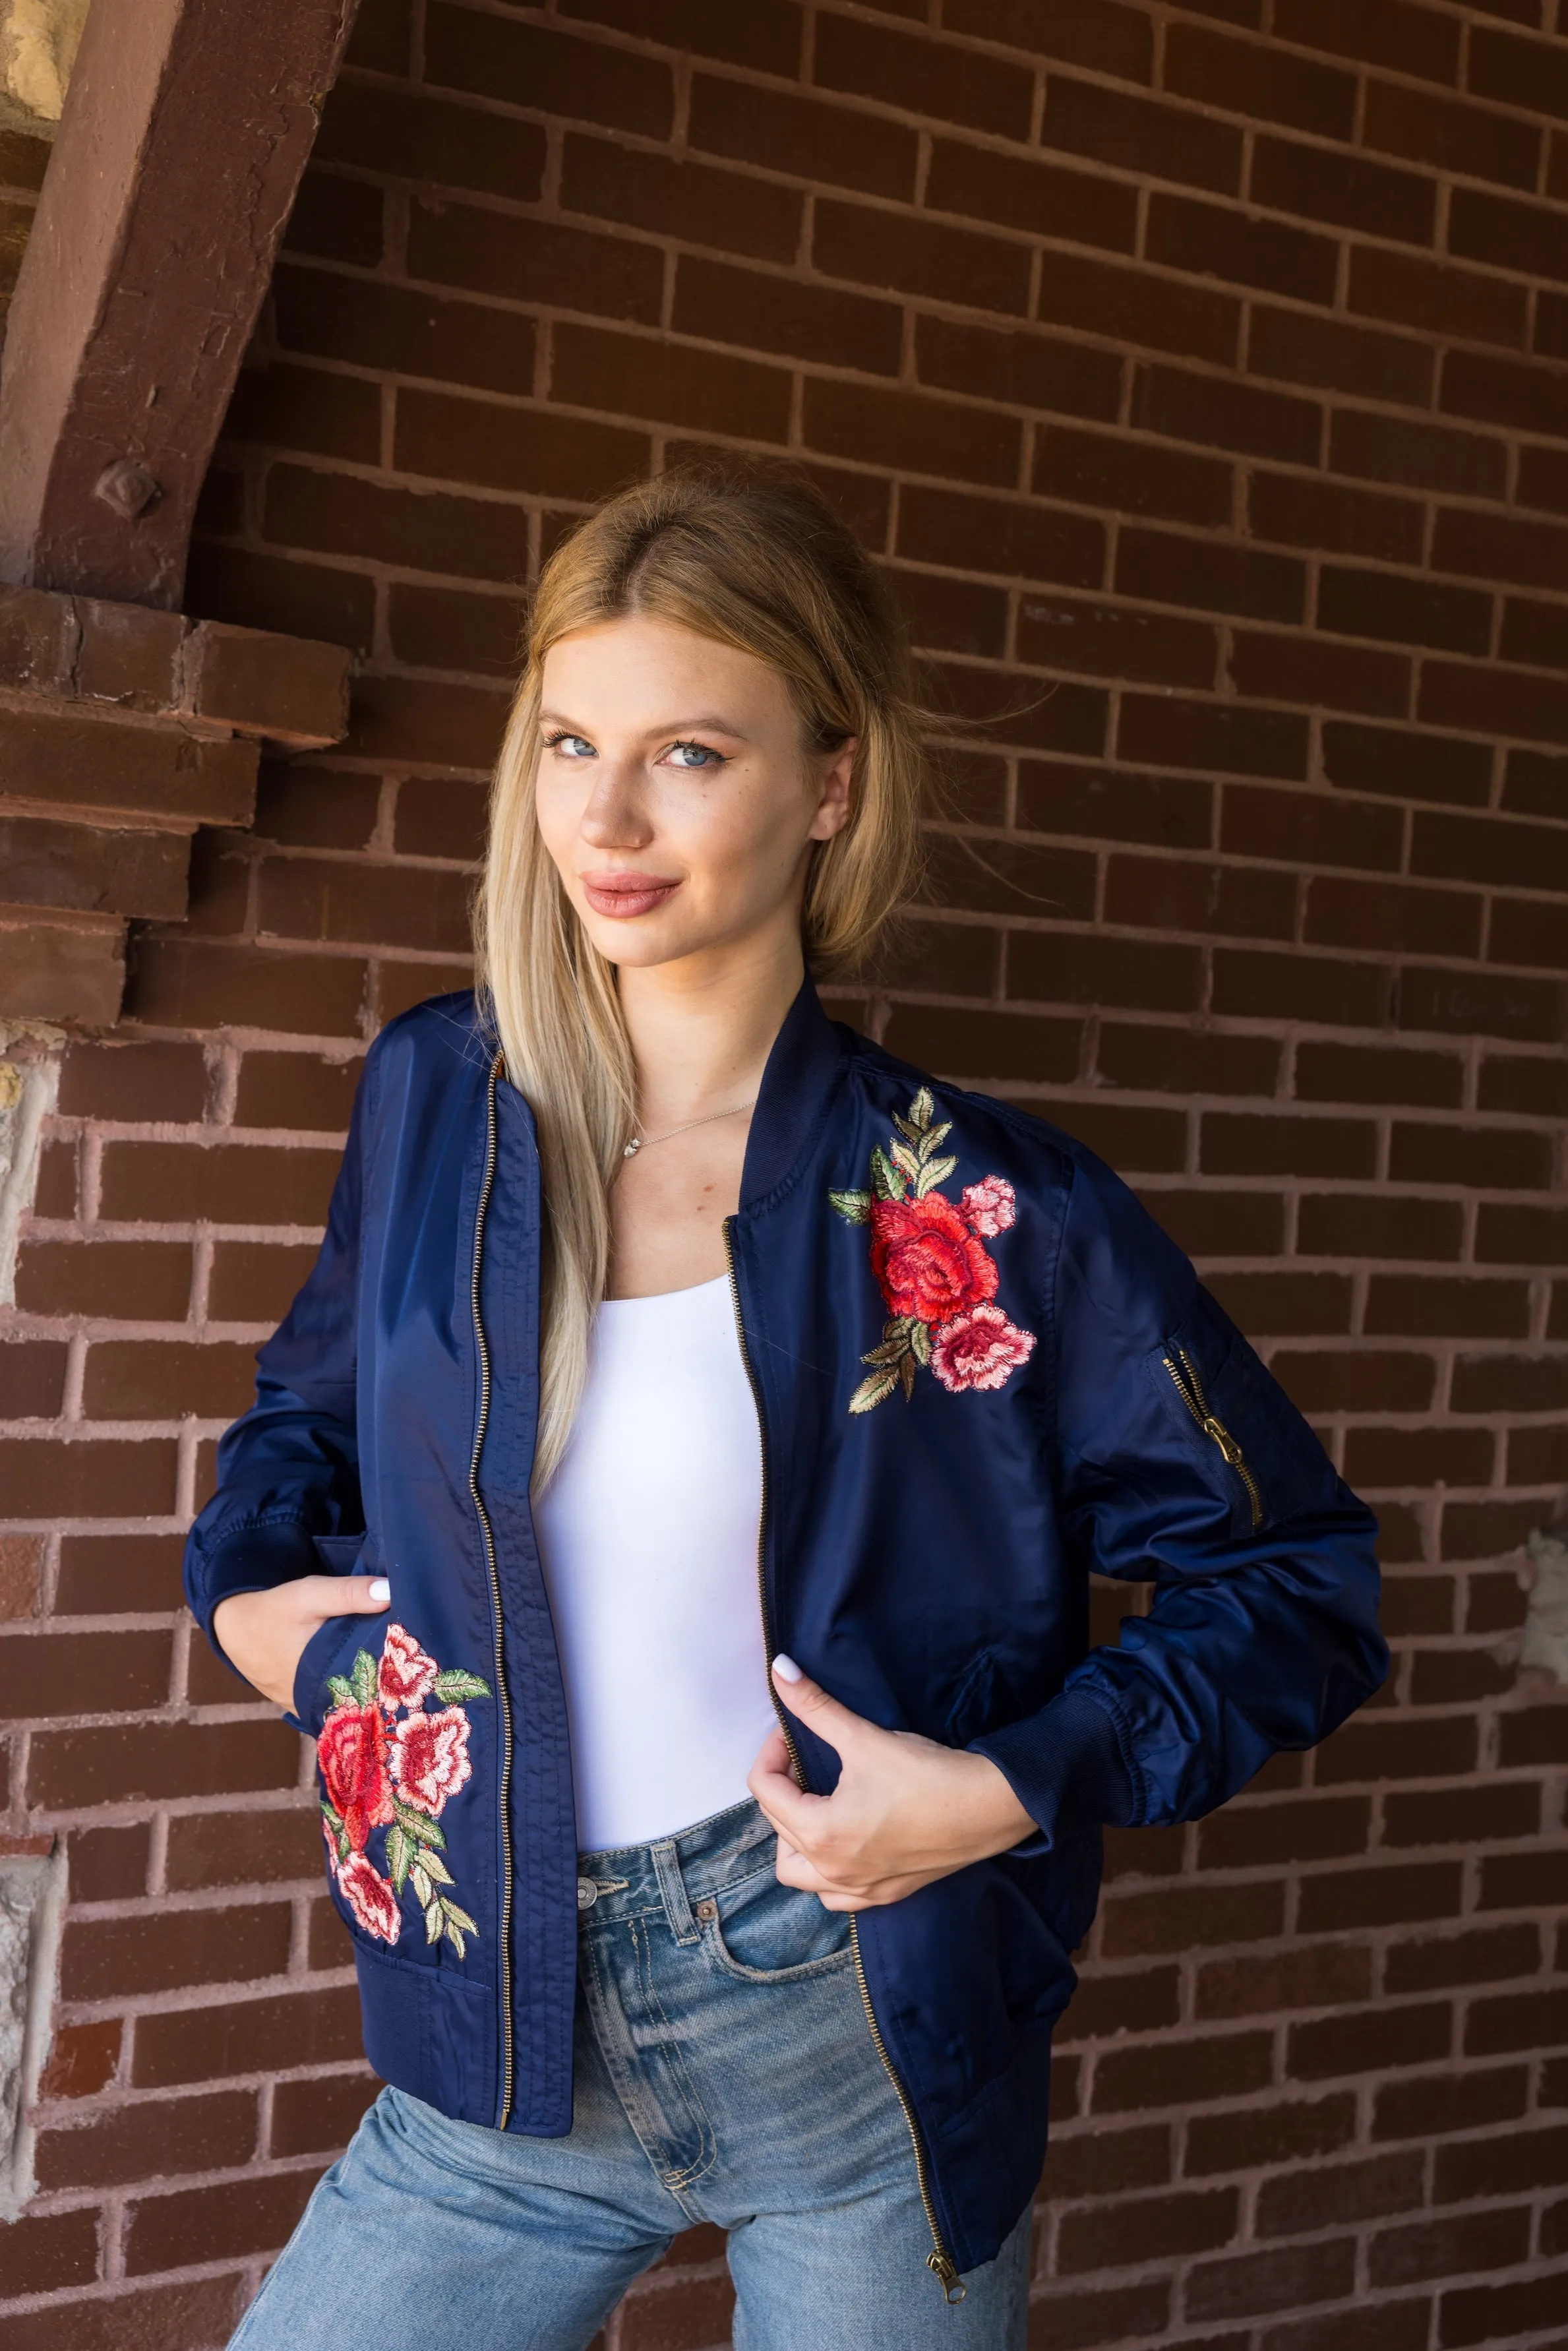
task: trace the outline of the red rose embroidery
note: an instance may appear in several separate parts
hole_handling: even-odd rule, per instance
[[[872,1201],[872,1266],[891,1312],[928,1323],[938,1323],[972,1302],[992,1297],[998,1286],[998,1270],[956,1208],[943,1196],[933,1191],[923,1198]]]
[[[340,1888],[361,1930],[391,1944],[398,1940],[402,1921],[401,1907],[394,1887],[360,1853],[354,1853],[340,1865],[338,1875]]]
[[[1016,1196],[1012,1186],[1000,1176],[988,1176],[980,1182],[966,1187],[961,1196],[962,1211],[972,1231],[987,1238],[994,1238],[1012,1227],[1016,1220]]]
[[[392,1734],[392,1775],[403,1799],[432,1818],[439,1817],[448,1798],[467,1783],[472,1769],[467,1751],[471,1726],[462,1708],[450,1708],[431,1713],[414,1712],[397,1725]]]
[[[373,1827],[389,1825],[394,1818],[392,1787],[388,1771],[388,1741],[386,1727],[379,1706],[349,1701],[337,1705],[326,1717],[319,1740],[319,1762],[327,1795],[341,1823],[352,1851],[362,1852]]]
[[[1016,1194],[1005,1177],[990,1174],[965,1188],[956,1206],[938,1188],[956,1169],[956,1157],[940,1153],[952,1123],[936,1123],[933,1093],[922,1086],[904,1118],[894,1115],[895,1132],[887,1147],[873,1149],[869,1188],[830,1192],[832,1207],[848,1222],[871,1226],[871,1265],[889,1311],[881,1344],[861,1357],[871,1369],[849,1400],[851,1414],[866,1414],[899,1388],[912,1399],[919,1368],[928,1365],[948,1392],[999,1389],[1036,1346],[1035,1335],[1014,1325],[993,1301],[999,1285],[998,1268],[982,1243],[1010,1229],[1017,1220]]]
[[[970,1389],[994,1390],[1002,1387],[1013,1369],[1027,1361],[1036,1343],[1035,1336],[1016,1327],[997,1306],[984,1302],[950,1320],[931,1336],[931,1367],[939,1382],[952,1394]]]
[[[412,1708],[421,1704],[434,1684],[438,1668],[435,1662],[399,1624],[389,1625],[378,1676],[378,1691],[381,1704],[388,1713],[393,1713],[400,1706]]]
[[[455,1899],[455,1882],[444,1857],[446,1835],[435,1822],[448,1801],[473,1777],[468,1748],[471,1727],[465,1702],[492,1696],[486,1681],[463,1668],[443,1669],[402,1625],[388,1625],[380,1662],[367,1648],[358,1652],[350,1677],[330,1679],[335,1704],[323,1724],[317,1747],[324,1794],[320,1808],[330,1876],[361,1930],[392,1943],[401,1930],[402,1894],[410,1887],[423,1913],[427,1942],[449,1941],[461,1958],[477,1924]],[[385,1829],[385,1876],[378,1871],[364,1851],[372,1832]],[[424,1699],[432,1694],[444,1703],[434,1712],[424,1711]]]

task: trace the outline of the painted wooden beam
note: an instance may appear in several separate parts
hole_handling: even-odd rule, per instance
[[[0,580],[177,609],[196,501],[358,0],[93,0],[13,304],[0,381]]]

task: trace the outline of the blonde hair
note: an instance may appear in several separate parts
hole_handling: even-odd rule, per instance
[[[549,557],[531,605],[524,671],[497,766],[477,926],[481,979],[511,1081],[530,1102],[540,1143],[545,1206],[540,1409],[534,1482],[541,1489],[560,1460],[586,1379],[591,1322],[605,1287],[610,1239],[608,1196],[635,1121],[634,1072],[612,966],[591,944],[539,836],[535,810],[542,665],[549,648],[570,634],[628,614],[652,615],[771,663],[785,677],[800,711],[807,749],[822,753],[857,737],[848,823],[812,852],[801,916],[806,965],[817,976],[839,976],[861,962],[894,906],[910,893],[915,870],[925,737],[904,635],[873,564],[810,484],[785,469],[685,467],[619,493],[591,516]]]

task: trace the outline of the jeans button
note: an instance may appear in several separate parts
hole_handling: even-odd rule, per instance
[[[586,1911],[594,1905],[598,1897],[598,1888],[592,1880],[580,1876],[577,1881],[577,1905],[580,1911]]]
[[[710,1921],[716,1919],[718,1913],[716,1902],[711,1899],[705,1899],[695,1904],[695,1916],[700,1920]]]

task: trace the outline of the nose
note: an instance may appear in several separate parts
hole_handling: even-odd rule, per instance
[[[638,771],[633,763],[601,758],[580,821],[581,837],[595,850],[631,851],[645,848],[653,831],[643,808],[638,786]]]

